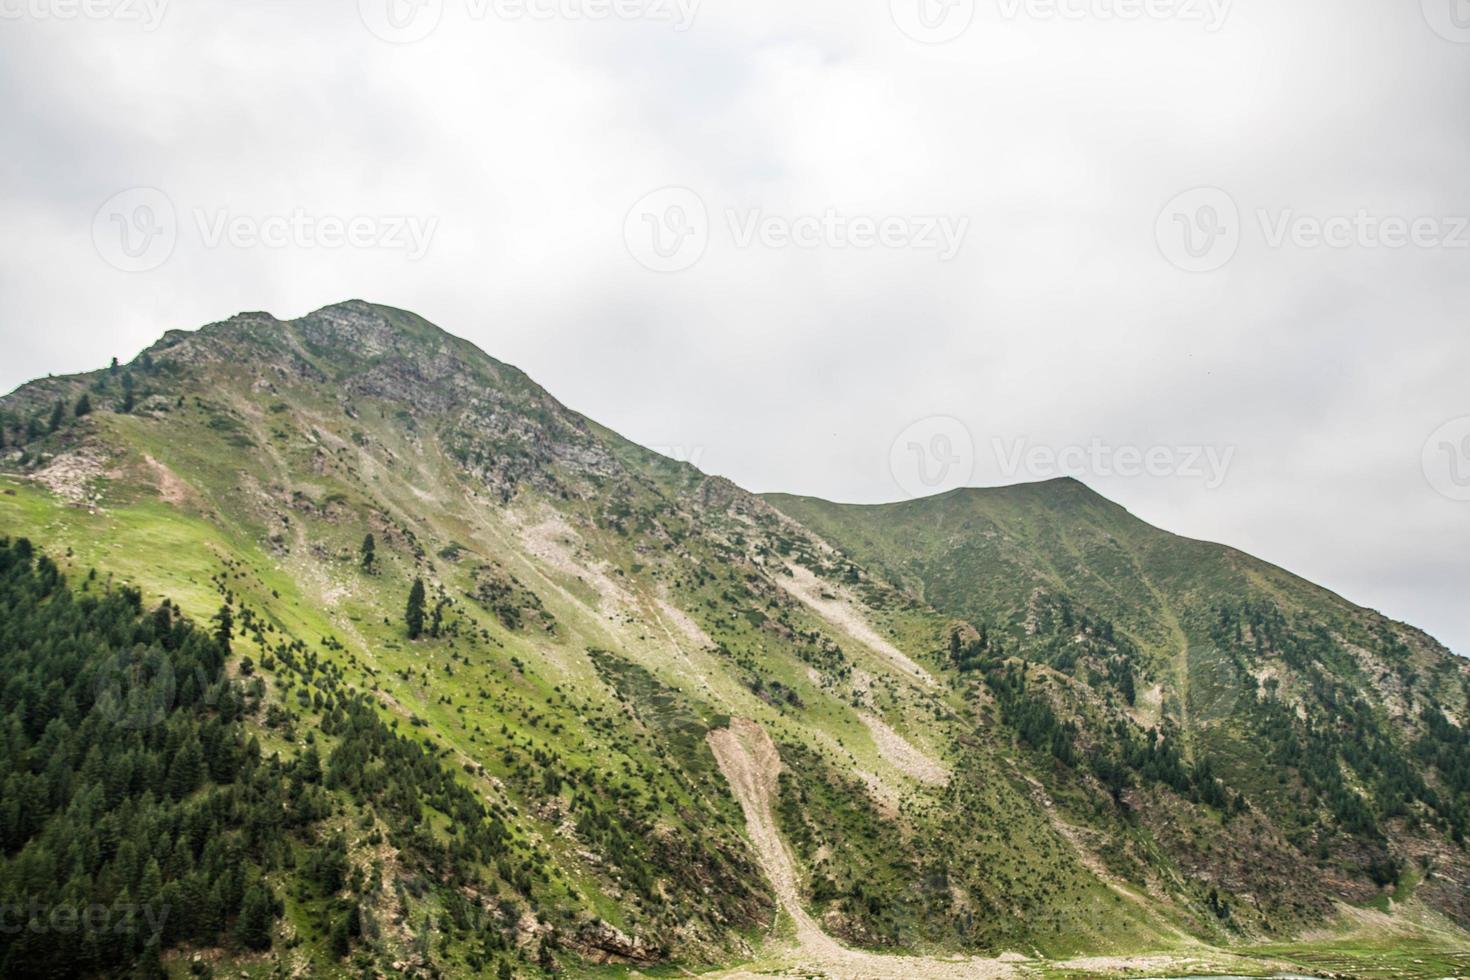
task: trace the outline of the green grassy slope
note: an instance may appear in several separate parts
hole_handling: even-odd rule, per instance
[[[777,494],[765,499],[824,538],[851,560],[877,569],[950,615],[979,627],[989,646],[1044,664],[1102,694],[1118,712],[1172,740],[1194,777],[1165,779],[1210,796],[1201,766],[1272,826],[1282,845],[1275,867],[1326,878],[1334,896],[1367,902],[1373,885],[1437,867],[1449,877],[1427,876],[1442,907],[1463,917],[1468,909],[1452,884],[1464,865],[1463,843],[1468,831],[1464,775],[1443,746],[1464,741],[1446,718],[1465,718],[1470,666],[1426,636],[1234,549],[1184,538],[1153,528],[1072,479],[989,490],[959,490],[938,497],[882,506],[852,506]],[[1167,847],[1197,873],[1220,860],[1200,855],[1197,836],[1169,834]]]
[[[829,932],[859,946],[921,952],[1022,950],[1037,955],[1263,941],[1323,922],[1339,898],[1370,905],[1403,888],[1406,902],[1458,914],[1444,882],[1464,870],[1464,847],[1453,840],[1458,723],[1442,729],[1418,716],[1431,700],[1463,719],[1464,686],[1425,640],[1234,552],[1163,536],[1076,485],[1051,485],[867,511],[777,498],[780,510],[730,484],[644,450],[562,406],[522,374],[411,314],[354,301],[290,322],[255,313],[164,339],[129,365],[34,383],[0,400],[0,535],[28,535],[76,578],[92,569],[204,623],[227,603],[241,625],[231,670],[249,656],[261,702],[240,724],[286,764],[334,744],[332,708],[346,697],[431,757],[505,828],[504,855],[467,863],[470,907],[421,881],[436,874],[421,840],[348,834],[348,861],[379,881],[369,894],[343,888],[301,912],[288,900],[265,955],[229,943],[208,953],[247,970],[306,969],[320,976],[397,969],[581,973],[670,962],[693,968],[742,960],[782,929],[735,803],[703,739],[734,716],[763,725],[788,761],[778,814],[809,904]],[[354,899],[389,924],[341,956],[319,911]],[[1291,725],[1275,708],[1308,696],[1354,711],[1355,736]],[[1389,779],[1404,736],[1373,742],[1399,716],[1427,755],[1423,788]],[[414,580],[425,582],[430,629],[410,639],[403,613]],[[1374,795],[1370,826],[1346,832],[1347,792]],[[1367,746],[1335,776],[1303,764],[1325,747],[1336,754]],[[426,812],[422,830],[443,846],[461,832],[449,814]],[[342,796],[343,819],[364,820],[361,804]],[[360,544],[371,534],[377,561],[365,569]],[[1270,674],[1247,699],[1241,678]],[[188,948],[163,958],[182,970]],[[1244,737],[1267,725],[1275,740]]]
[[[1177,647],[1182,626],[1197,628],[1198,612],[1220,597],[1258,597],[1313,614],[1332,628],[1358,634],[1388,627],[1427,652],[1444,653],[1444,649],[1417,630],[1391,623],[1279,568],[1228,547],[1181,537],[1152,527],[1074,479],[1066,479],[990,489],[962,489],[931,498],[886,505],[845,505],[792,495],[770,494],[766,500],[853,555],[873,564],[950,615],[978,621],[1005,612],[1012,626],[1024,625],[1028,600],[1038,591],[1061,592],[1126,629],[1145,650],[1166,659]]]

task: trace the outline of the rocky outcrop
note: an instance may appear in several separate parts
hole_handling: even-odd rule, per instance
[[[583,925],[569,945],[574,952],[591,962],[602,964],[650,965],[660,961],[663,957],[662,950],[638,937],[630,937],[615,927],[600,920],[596,920]]]

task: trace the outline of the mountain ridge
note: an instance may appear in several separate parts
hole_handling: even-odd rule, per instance
[[[458,337],[410,311],[360,299],[351,299],[329,304],[297,318],[283,320],[265,311],[245,311],[193,330],[172,329],[138,355],[156,356],[174,350],[179,344],[212,341],[214,333],[256,324],[290,330],[299,324],[339,317],[359,328],[364,321],[360,314],[366,312],[385,329],[388,336],[408,338],[429,336],[441,344],[482,359],[556,404],[559,409],[640,452],[654,452],[627,440],[588,417],[565,406],[521,370],[494,357],[474,343]],[[945,498],[989,494],[1021,496],[1034,493],[1046,495],[1058,490],[1071,493],[1086,491],[1080,502],[1114,509],[1150,528],[1196,545],[1216,547],[1286,574],[1299,583],[1320,590],[1374,615],[1386,615],[1284,568],[1225,542],[1194,538],[1163,529],[1135,515],[1124,506],[1099,493],[1077,477],[1063,476],[1050,479],[982,487],[963,487],[924,498],[876,503],[847,503],[815,496],[777,491],[755,493],[733,486],[762,500],[787,499],[840,508],[899,509],[919,501],[942,502]],[[0,400],[16,399],[29,387],[44,388],[44,399],[59,393],[51,383],[66,378],[53,376],[22,384]],[[92,378],[103,369],[70,377]],[[669,459],[676,466],[698,469],[685,462]],[[1392,620],[1400,625],[1423,632],[1405,621]],[[337,348],[340,353],[350,350],[345,340]],[[375,352],[382,353],[386,347],[379,342]],[[1440,643],[1426,633],[1427,639]]]
[[[489,810],[471,819],[501,851],[441,863],[459,848],[448,790],[422,799],[424,834],[388,820],[354,782],[324,789],[339,818],[378,828],[379,845],[347,834],[344,859],[365,876],[326,893],[265,851],[245,862],[281,902],[268,943],[273,962],[330,976],[373,965],[396,972],[597,972],[610,962],[712,967],[747,961],[877,970],[856,951],[992,957],[1024,949],[1033,966],[983,965],[1001,975],[1048,969],[1079,955],[1195,952],[1236,969],[1235,949],[1285,949],[1306,931],[1336,930],[1393,961],[1392,933],[1441,944],[1469,923],[1470,831],[1470,668],[1428,638],[1234,549],[1169,535],[1073,480],[867,506],[759,494],[638,446],[560,403],[525,374],[408,312],[352,300],[288,321],[256,313],[165,336],[126,365],[28,383],[0,400],[0,535],[33,538],[73,581],[137,588],[141,601],[204,622],[232,609],[230,676],[254,693],[238,723],[291,771],[310,753],[362,752],[338,719],[378,719],[437,765]],[[781,762],[757,812],[733,793],[716,753],[732,732]],[[290,845],[309,852],[334,839],[331,821],[294,828]],[[376,929],[328,943],[349,904]],[[949,975],[922,959],[894,961],[898,974]],[[406,624],[403,604],[419,583],[421,633]],[[794,871],[765,865],[774,833]],[[243,953],[226,935],[205,944],[229,959]],[[1379,906],[1388,917],[1369,928],[1353,915]],[[787,938],[794,917],[808,940]]]
[[[1287,577],[1297,583],[1364,612],[1387,620],[1400,627],[1415,631],[1447,653],[1464,658],[1470,655],[1458,654],[1433,635],[1409,622],[1398,619],[1374,607],[1361,604],[1344,593],[1319,584],[1279,563],[1263,558],[1223,541],[1196,537],[1162,527],[1136,514],[1124,505],[1105,496],[1078,477],[1063,476],[1042,480],[983,486],[967,486],[924,497],[874,503],[862,502],[842,502],[814,495],[774,491],[762,491],[759,496],[781,509],[782,501],[795,508],[819,507],[875,512],[891,512],[909,505],[920,506],[923,502],[940,503],[948,498],[963,499],[988,496],[1024,496],[1029,492],[1042,494],[1054,488],[1083,491],[1088,501],[1116,510],[1138,524],[1192,546],[1218,549],[1228,557],[1239,557]]]

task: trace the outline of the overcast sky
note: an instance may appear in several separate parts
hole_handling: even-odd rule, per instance
[[[568,404],[630,436],[748,486],[863,502],[1072,473],[1160,527],[1236,545],[1470,649],[1470,346],[1470,14],[1462,0],[606,0],[188,0],[67,0],[0,0],[0,200],[0,388],[128,357],[163,333],[258,309],[288,318],[354,296],[411,309],[524,369]]]

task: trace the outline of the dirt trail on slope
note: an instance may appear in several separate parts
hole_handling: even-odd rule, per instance
[[[144,454],[144,462],[156,480],[160,499],[169,504],[178,505],[185,503],[192,494],[192,488],[165,464],[155,459],[152,455]]]
[[[750,720],[734,719],[730,727],[709,733],[708,742],[744,813],[749,835],[758,859],[772,885],[779,904],[795,923],[795,948],[774,953],[771,964],[762,964],[759,973],[739,969],[719,975],[723,980],[742,980],[776,973],[847,980],[971,980],[1014,976],[1013,968],[1001,961],[982,959],[938,959],[877,955],[849,949],[828,936],[802,906],[796,866],[776,827],[773,811],[782,764],[776,747],[762,726]]]

